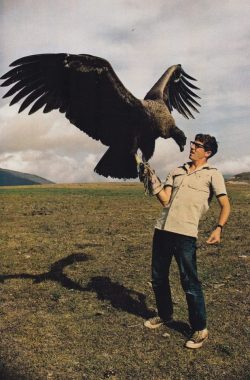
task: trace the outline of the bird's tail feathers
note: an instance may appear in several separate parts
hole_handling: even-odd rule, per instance
[[[102,157],[95,168],[94,171],[102,176],[122,179],[137,178],[138,176],[137,167],[137,163],[134,154],[126,152],[116,150],[109,148]]]

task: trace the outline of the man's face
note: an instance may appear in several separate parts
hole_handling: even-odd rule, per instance
[[[193,143],[191,140],[190,145],[190,153],[189,157],[192,161],[196,161],[204,159],[208,159],[208,156],[209,158],[211,152],[207,151],[205,151],[204,145],[201,141],[195,140]]]

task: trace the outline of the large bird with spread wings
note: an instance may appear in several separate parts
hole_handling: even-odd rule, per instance
[[[186,138],[184,134],[176,125],[171,113],[175,109],[186,118],[193,117],[191,110],[198,112],[197,107],[199,103],[193,98],[199,98],[192,90],[198,89],[189,80],[196,80],[185,73],[180,64],[170,66],[142,100],[138,99],[127,90],[119,79],[109,62],[101,58],[89,55],[73,55],[72,54],[43,54],[27,56],[14,61],[10,66],[15,66],[0,79],[5,79],[1,86],[13,86],[3,97],[14,96],[9,105],[22,101],[19,112],[32,104],[29,115],[43,108],[44,113],[57,109],[64,114],[71,123],[94,139],[99,140],[109,148],[94,169],[97,173],[106,177],[110,176],[114,178],[136,178],[138,174],[135,156],[138,149],[140,149],[146,161],[153,155],[155,147],[155,141],[158,137],[173,138],[179,146],[180,150],[184,149]]]

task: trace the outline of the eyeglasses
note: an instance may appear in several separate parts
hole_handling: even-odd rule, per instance
[[[206,149],[204,148],[206,147],[202,144],[198,143],[194,141],[190,141],[190,147],[192,148],[194,145],[195,149],[200,148]]]

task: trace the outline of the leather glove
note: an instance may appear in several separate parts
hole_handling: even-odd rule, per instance
[[[151,195],[156,195],[162,190],[163,186],[159,177],[155,174],[155,170],[153,170],[147,162],[141,162],[139,165],[138,173],[140,181],[144,183],[145,193]]]

